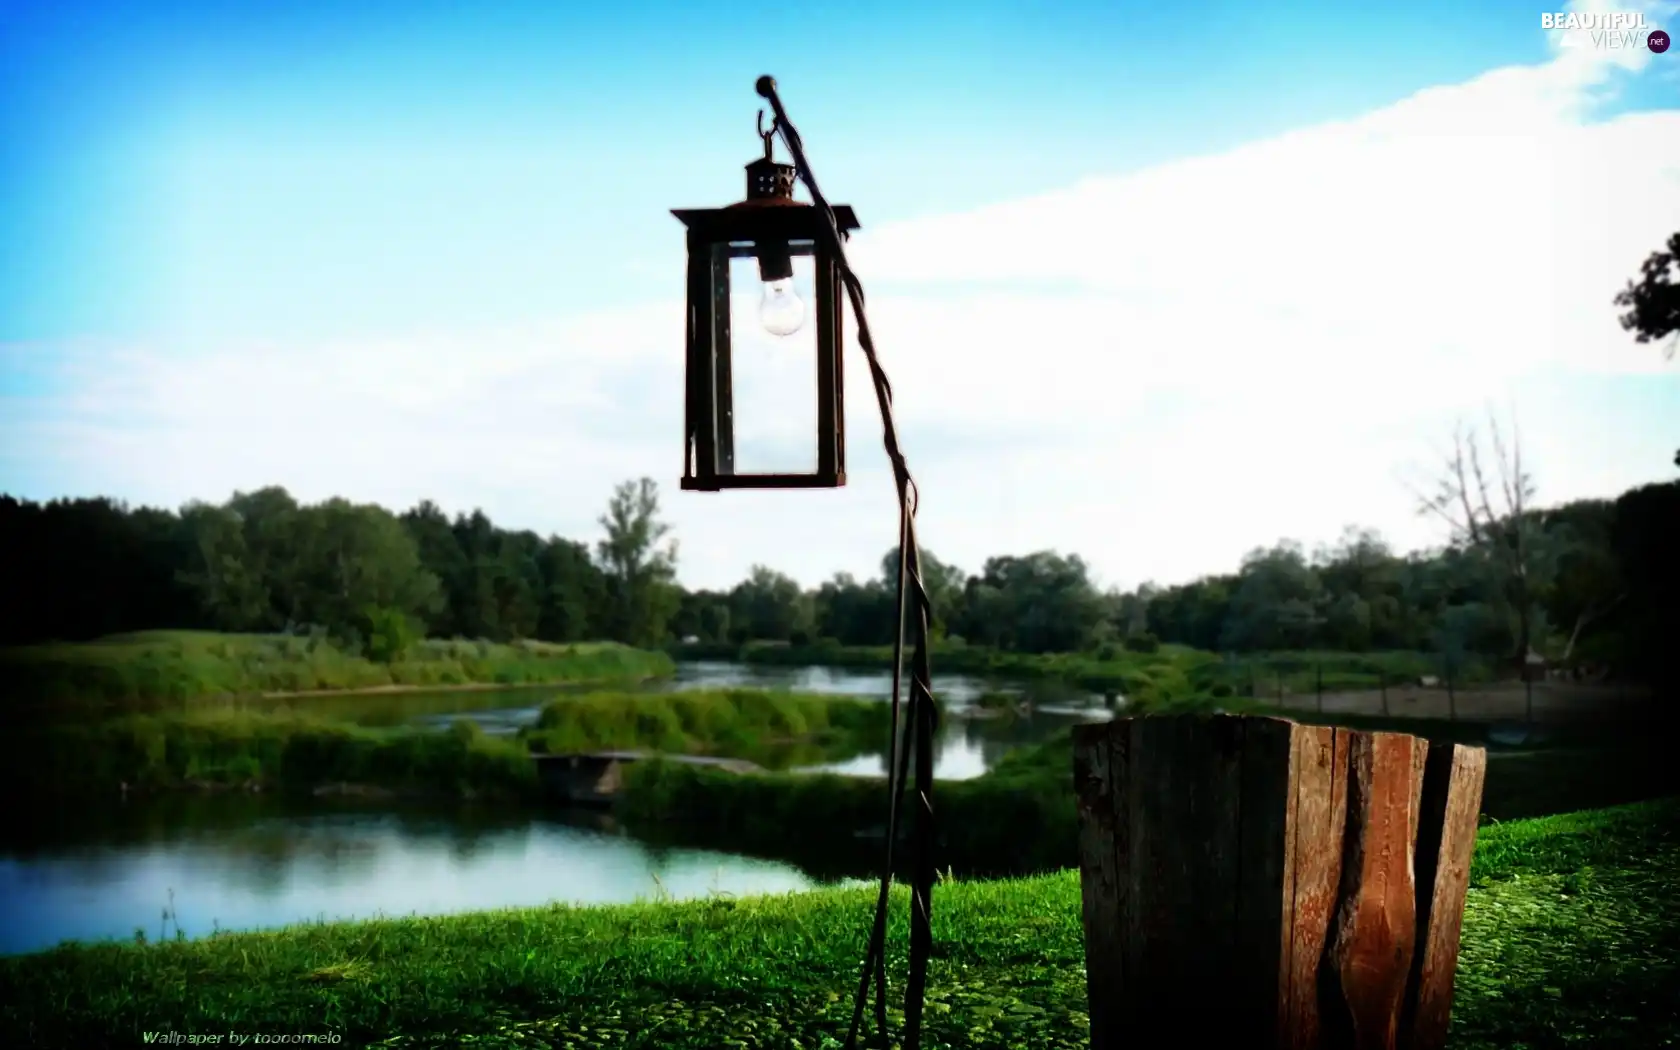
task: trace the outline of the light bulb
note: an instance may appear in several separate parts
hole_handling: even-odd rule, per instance
[[[789,277],[784,279],[764,281],[759,315],[762,327],[771,335],[785,337],[797,332],[803,325],[806,317],[806,305],[795,292],[793,279]]]

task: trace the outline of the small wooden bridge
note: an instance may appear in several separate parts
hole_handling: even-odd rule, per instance
[[[709,767],[742,774],[762,772],[761,767],[744,760],[704,756],[661,754],[647,751],[604,751],[599,752],[568,754],[537,754],[532,756],[545,794],[553,800],[573,804],[598,805],[609,804],[622,787],[624,766],[634,762],[657,757],[668,762]]]

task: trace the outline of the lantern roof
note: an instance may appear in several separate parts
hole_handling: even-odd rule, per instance
[[[795,165],[776,162],[772,154],[773,127],[769,132],[762,129],[762,112],[760,133],[764,143],[764,155],[746,165],[746,199],[722,208],[673,210],[673,214],[692,231],[715,239],[798,238],[816,237],[821,231],[825,218],[816,206],[796,200],[793,195],[797,177]],[[849,205],[832,206],[837,231],[844,237],[860,226],[853,211]]]
[[[824,212],[813,205],[791,200],[776,202],[760,200],[741,202],[720,208],[702,209],[673,209],[672,213],[692,232],[716,239],[749,239],[780,237],[786,239],[816,239],[826,222]],[[832,206],[836,226],[843,237],[861,227],[852,208],[844,204]]]

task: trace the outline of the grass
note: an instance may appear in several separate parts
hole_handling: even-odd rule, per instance
[[[223,787],[310,789],[327,783],[346,783],[444,795],[535,799],[540,792],[531,774],[530,753],[637,749],[746,758],[772,769],[837,760],[879,745],[886,739],[890,718],[888,704],[825,695],[736,689],[652,694],[601,692],[559,696],[541,708],[536,724],[512,738],[486,736],[475,722],[461,720],[448,730],[356,726],[313,712],[292,709],[252,710],[233,705],[21,727],[0,739],[0,786],[32,798],[112,795],[124,784],[141,791]]]
[[[1652,1047],[1680,1045],[1680,882],[1671,875],[1680,858],[1680,801],[1672,800],[1499,824],[1480,830],[1473,867],[1459,967],[1453,1045],[1464,1048],[1549,1047]]]
[[[263,713],[209,709],[158,715],[145,715],[18,729],[0,738],[0,784],[13,798],[71,798],[114,795],[123,783],[138,791],[166,791],[184,788],[255,787],[307,790],[328,783],[375,785],[413,793],[532,798],[538,791],[527,748],[519,742],[485,736],[475,723],[463,721],[447,730],[373,729],[333,722],[289,711]]]
[[[1134,652],[1110,643],[1085,653],[1015,653],[951,642],[936,643],[931,657],[936,675],[941,672],[996,678],[1054,679],[1099,693],[1122,693],[1141,707],[1200,696],[1274,696],[1279,688],[1286,694],[1373,689],[1442,673],[1440,658],[1436,654],[1408,652],[1345,653],[1311,651],[1243,654],[1231,657],[1178,645],[1161,645],[1153,652]],[[673,646],[668,650],[678,659],[734,660],[751,664],[786,666],[827,666],[878,669],[891,667],[891,646],[843,646],[832,641],[800,646],[759,642],[736,645],[701,643]],[[1488,680],[1489,668],[1474,664],[1457,673],[1456,680],[1465,685]]]
[[[608,692],[558,698],[543,707],[536,723],[520,734],[533,749],[551,753],[634,748],[677,754],[714,755],[748,759],[772,769],[837,760],[882,744],[890,731],[890,706],[879,702],[826,695],[752,689],[726,689],[653,694]]]
[[[1321,688],[1326,692],[1373,690],[1417,680],[1427,676],[1444,678],[1446,673],[1440,654],[1423,652],[1391,651],[1360,653],[1337,651],[1301,650],[1297,651],[1236,654],[1222,663],[1220,678],[1240,695],[1251,691],[1260,698],[1274,695],[1280,684],[1285,695],[1312,693]],[[1492,681],[1492,668],[1480,659],[1466,659],[1452,674],[1455,684],[1465,687]]]
[[[129,710],[223,696],[408,687],[421,688],[622,682],[667,676],[676,669],[669,656],[610,643],[555,644],[529,641],[502,644],[485,641],[424,640],[401,659],[386,665],[343,651],[326,638],[183,631],[147,631],[80,643],[53,644],[0,649],[0,677],[13,712],[42,711]]]
[[[935,671],[1001,679],[1053,679],[1091,691],[1122,693],[1139,703],[1188,695],[1194,691],[1188,675],[1194,668],[1219,659],[1216,655],[1181,647],[1163,646],[1156,653],[1142,654],[1113,649],[1105,654],[1091,653],[1026,654],[948,643],[937,645],[931,657]],[[679,659],[730,659],[752,664],[783,666],[825,666],[879,669],[891,667],[891,646],[844,646],[829,643],[806,646],[751,643],[741,647],[679,646],[669,650]]]
[[[0,1040],[7,1045],[138,1045],[144,1031],[334,1033],[344,1045],[617,1048],[836,1047],[845,1030],[875,891],[863,887],[767,897],[587,908],[554,906],[439,917],[302,925],[267,933],[227,933],[181,943],[77,945],[0,961]],[[1465,918],[1452,1043],[1454,1048],[1657,1047],[1680,1039],[1680,884],[1668,875],[1680,860],[1680,799],[1490,827],[1479,836]],[[1087,1034],[1079,879],[1067,871],[1018,880],[945,882],[935,892],[927,1043],[931,1046],[1084,1048]],[[897,892],[888,942],[894,996],[901,994],[908,904]]]

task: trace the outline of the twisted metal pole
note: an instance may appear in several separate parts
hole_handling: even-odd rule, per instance
[[[856,320],[859,344],[869,367],[882,422],[884,447],[893,471],[900,510],[898,614],[895,634],[891,733],[889,741],[889,809],[885,866],[846,1048],[855,1050],[872,975],[875,979],[877,1033],[886,1042],[885,932],[906,774],[913,752],[916,811],[911,874],[912,901],[908,973],[905,993],[903,1050],[919,1049],[928,964],[931,954],[931,893],[933,882],[933,746],[939,718],[933,699],[929,658],[932,605],[922,577],[915,527],[918,492],[901,449],[893,413],[891,384],[881,366],[868,322],[862,285],[846,259],[844,243],[834,212],[817,185],[797,129],[788,118],[772,77],[762,76],[756,81],[756,92],[769,103],[775,118],[773,130],[780,133],[814,205],[824,213],[827,247],[832,252]],[[899,741],[900,697],[906,629],[913,636],[906,739]]]

